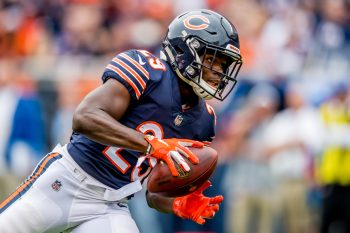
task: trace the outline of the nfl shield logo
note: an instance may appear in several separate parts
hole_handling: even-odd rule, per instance
[[[57,181],[53,182],[51,186],[53,190],[57,191],[56,192],[60,190],[62,186],[62,184],[59,180],[55,180]]]
[[[174,121],[175,126],[180,126],[183,120],[183,116],[181,115],[177,115]]]

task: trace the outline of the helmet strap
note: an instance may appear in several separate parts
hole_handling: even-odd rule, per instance
[[[177,63],[174,56],[172,51],[170,47],[171,46],[168,42],[163,48],[165,52],[166,58],[167,56],[167,61],[170,62],[170,63],[178,77],[182,79],[183,81],[192,86],[196,85],[191,81],[183,76],[183,75],[180,71],[177,65]]]

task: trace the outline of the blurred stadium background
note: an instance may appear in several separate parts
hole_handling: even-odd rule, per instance
[[[131,200],[131,209],[142,232],[151,233],[193,232],[262,233],[299,233],[325,232],[342,233],[349,222],[337,219],[335,213],[350,212],[350,94],[350,0],[113,0],[0,0],[0,200],[4,199],[31,171],[36,163],[58,143],[67,143],[71,132],[72,113],[84,95],[101,83],[100,77],[105,66],[112,57],[118,53],[133,48],[145,49],[158,55],[160,43],[171,20],[185,10],[204,8],[215,10],[229,18],[235,25],[239,33],[244,64],[234,94],[223,102],[210,102],[216,110],[218,120],[216,141],[212,145],[220,152],[220,163],[212,179],[213,186],[207,193],[211,195],[224,194],[225,201],[215,219],[202,226],[148,209],[141,194]]]

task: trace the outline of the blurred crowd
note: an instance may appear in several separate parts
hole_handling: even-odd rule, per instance
[[[234,94],[223,102],[210,101],[217,114],[217,136],[212,146],[219,151],[220,162],[211,180],[213,185],[208,191],[214,194],[224,194],[225,201],[216,217],[203,226],[149,209],[141,193],[130,201],[131,209],[142,232],[162,233],[183,232],[254,233],[277,233],[350,232],[350,4],[349,0],[114,0],[0,0],[0,123],[0,202],[31,172],[36,163],[58,143],[67,143],[70,137],[72,117],[75,107],[88,92],[101,84],[100,77],[105,66],[112,57],[121,52],[133,48],[144,49],[159,55],[160,44],[171,20],[185,10],[204,8],[215,10],[229,18],[236,27],[240,37],[243,65]]]

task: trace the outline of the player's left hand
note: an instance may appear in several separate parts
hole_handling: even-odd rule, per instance
[[[206,220],[204,219],[209,219],[213,218],[215,214],[219,209],[219,205],[224,199],[222,195],[217,196],[213,197],[207,197],[203,195],[203,191],[212,185],[210,181],[206,181],[199,189],[192,193],[188,195],[182,197],[178,197],[174,199],[173,206],[173,210],[176,215],[180,217],[185,219],[189,219],[199,224],[204,224]]]

